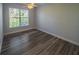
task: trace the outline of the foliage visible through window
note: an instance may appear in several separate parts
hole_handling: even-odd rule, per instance
[[[9,28],[20,27],[21,26],[25,26],[29,25],[29,21],[28,10],[20,9],[13,8],[9,8]]]

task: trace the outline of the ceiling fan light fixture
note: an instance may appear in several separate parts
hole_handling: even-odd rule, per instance
[[[28,7],[27,5],[28,9],[33,9],[35,7],[31,6],[28,5]]]
[[[32,9],[37,6],[33,3],[28,3],[27,5],[28,9]]]

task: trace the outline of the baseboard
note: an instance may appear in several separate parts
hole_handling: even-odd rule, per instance
[[[37,28],[39,29],[38,30],[45,32],[49,34],[57,37],[61,39],[71,43],[76,45],[79,46],[79,43],[76,42],[63,37],[55,34],[53,33],[51,33],[42,29]]]
[[[16,33],[25,31],[33,29],[36,29],[34,28],[28,28],[28,29],[16,31],[14,32],[4,33],[4,36]]]

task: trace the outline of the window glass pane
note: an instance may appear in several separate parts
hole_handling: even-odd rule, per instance
[[[20,10],[21,14],[21,17],[28,17],[28,10]]]
[[[9,16],[12,17],[19,17],[19,9],[11,8],[9,8]]]
[[[20,22],[19,24],[19,18],[18,17],[12,18],[11,16],[9,24],[10,29],[11,28],[15,27],[19,27]]]
[[[28,10],[19,9],[13,8],[9,8],[9,20],[10,18],[9,23],[9,27],[12,28],[16,27],[25,26],[29,25],[29,16],[28,18],[29,14],[28,16]]]
[[[25,26],[29,24],[28,17],[21,17],[21,26]]]

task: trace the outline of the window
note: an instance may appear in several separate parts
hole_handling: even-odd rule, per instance
[[[28,10],[20,9],[13,8],[9,8],[9,28],[20,27],[21,26],[25,26],[29,25],[29,21]]]

